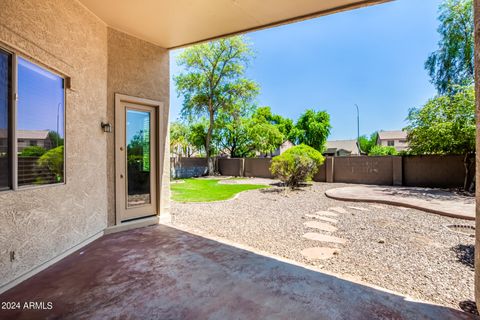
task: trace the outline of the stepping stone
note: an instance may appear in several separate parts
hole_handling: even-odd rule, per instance
[[[317,219],[320,220],[332,223],[336,223],[339,222],[335,219],[334,219],[313,214],[306,214],[305,216],[309,218]]]
[[[321,260],[328,259],[332,257],[336,254],[338,254],[339,250],[337,249],[330,248],[324,247],[311,247],[313,248],[308,248],[301,251],[301,254],[305,257],[310,260]]]
[[[302,236],[303,237],[307,239],[315,241],[328,242],[341,244],[345,244],[347,240],[333,236],[321,234],[319,233],[307,233]]]
[[[348,213],[348,211],[341,207],[331,207],[333,208],[329,208],[329,210],[334,211],[338,213],[340,213],[344,214]]]
[[[327,211],[317,211],[316,214],[319,215],[327,216],[336,217],[339,215],[336,213],[331,212]]]
[[[337,228],[327,223],[324,223],[316,221],[307,221],[309,222],[305,222],[304,225],[305,226],[309,228],[313,228],[328,232],[334,232],[338,229]]]
[[[369,211],[368,209],[360,207],[350,206],[346,206],[349,208],[360,211],[365,211],[363,212],[368,211]]]

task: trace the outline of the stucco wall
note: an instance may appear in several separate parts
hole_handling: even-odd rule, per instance
[[[248,177],[274,178],[270,171],[271,159],[272,158],[246,158],[245,161],[245,171],[244,176]]]
[[[207,174],[208,169],[207,158],[183,158],[171,157],[170,160],[170,170],[171,174],[169,175],[173,178],[187,178],[203,176]]]
[[[393,185],[393,174],[392,157],[334,157],[334,182],[357,183],[368,184]]]
[[[433,156],[411,156],[403,158],[403,184],[406,186],[429,187],[437,187],[441,188],[454,187],[459,187],[463,186],[465,177],[464,156]]]
[[[106,137],[100,127],[100,122],[106,117],[107,80],[107,30],[104,24],[75,1],[67,0],[0,0],[0,43],[22,54],[26,57],[71,77],[73,90],[66,90],[66,184],[19,191],[0,192],[0,285],[3,285],[29,271],[33,268],[61,254],[67,250],[103,230],[107,225],[106,208],[106,165],[105,161]],[[16,260],[10,262],[9,251],[15,251]]]
[[[119,93],[137,97],[160,101],[164,103],[163,116],[164,122],[159,127],[163,138],[159,142],[164,151],[163,176],[161,188],[160,203],[161,210],[160,214],[168,212],[170,171],[168,133],[169,95],[169,54],[167,50],[136,38],[127,35],[108,27],[108,98],[107,102],[108,106],[107,115],[108,122],[114,123],[114,101],[115,93]],[[114,176],[115,172],[114,159],[114,133],[108,135],[107,140],[108,154],[106,158],[108,183],[108,221],[109,227],[115,223],[115,197]]]
[[[480,249],[480,207],[478,204],[480,200],[480,189],[479,185],[480,179],[480,152],[477,150],[480,150],[480,0],[474,0],[475,35],[475,80],[476,102],[476,125],[477,123],[476,140],[476,193],[476,240],[475,247]],[[475,298],[477,306],[480,310],[480,250],[475,250]]]
[[[219,158],[218,161],[218,169],[220,174],[226,176],[243,176],[244,164],[243,159],[241,158]]]

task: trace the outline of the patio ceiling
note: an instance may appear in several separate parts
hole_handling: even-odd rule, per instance
[[[263,0],[143,0],[136,1],[125,0],[78,0],[111,27],[166,48],[174,48],[220,37],[288,23],[338,12],[390,1],[392,0]]]

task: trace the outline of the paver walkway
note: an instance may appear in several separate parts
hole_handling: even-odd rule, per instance
[[[472,197],[461,196],[444,190],[424,188],[381,186],[356,186],[354,187],[349,187],[330,189],[325,192],[326,196],[333,199],[339,200],[363,202],[374,202],[395,205],[417,209],[438,214],[456,218],[471,220],[475,220],[475,199]]]

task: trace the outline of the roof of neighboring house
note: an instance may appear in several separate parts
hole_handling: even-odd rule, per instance
[[[378,134],[378,139],[383,140],[392,140],[403,139],[407,139],[407,132],[400,130],[395,130],[391,131],[379,131]]]
[[[48,138],[49,131],[47,130],[18,130],[17,133],[17,138],[19,139],[38,140],[44,140]]]
[[[293,144],[290,140],[286,140],[280,145],[282,146],[286,146],[291,145],[289,146],[294,146],[294,142]]]
[[[49,130],[18,130],[17,133],[17,139],[34,140],[44,140],[48,138]],[[5,129],[0,129],[0,138],[6,138],[7,136],[7,130]]]
[[[331,141],[327,141],[326,146],[327,150],[326,153],[332,153],[336,151],[337,150],[344,150],[350,152],[354,155],[358,155],[359,153],[359,149],[357,144],[357,140],[335,140]]]

